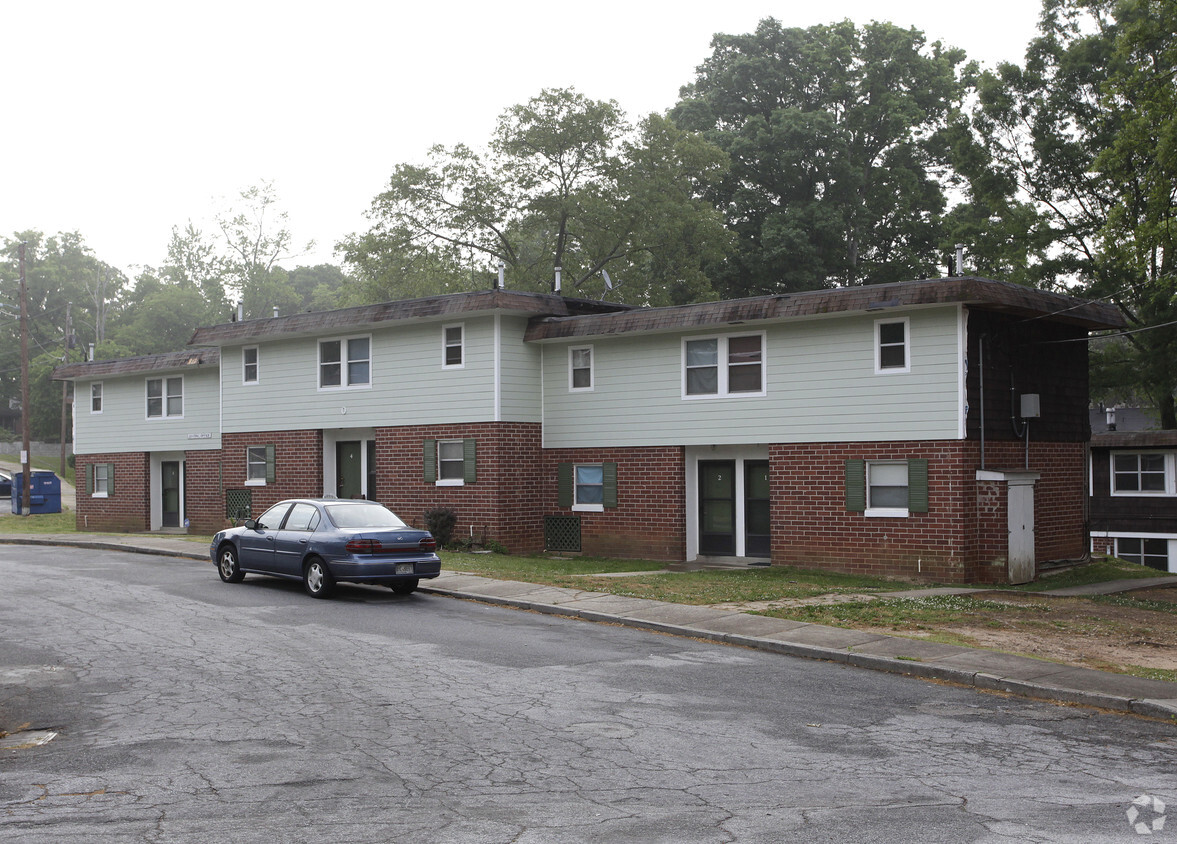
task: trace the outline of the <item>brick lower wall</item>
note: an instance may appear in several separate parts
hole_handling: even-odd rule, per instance
[[[389,427],[376,429],[376,487],[374,498],[389,507],[407,522],[424,527],[424,512],[439,507],[451,507],[458,517],[453,536],[497,541],[514,553],[535,553],[544,549],[541,510],[541,428],[536,423],[478,423],[474,424]],[[425,480],[423,452],[425,440],[476,439],[476,481],[460,485],[441,485]]]
[[[686,538],[686,493],[684,485],[685,450],[681,447],[650,447],[621,449],[550,449],[543,452],[543,498],[546,503],[545,514],[578,516],[580,520],[582,553],[591,556],[680,561],[685,558]],[[575,512],[558,506],[557,472],[559,463],[598,463],[614,461],[617,465],[617,507],[597,512]]]
[[[129,453],[88,454],[76,456],[75,475],[77,480],[76,513],[76,528],[82,531],[140,532],[149,529],[150,512],[149,453]],[[113,493],[106,497],[94,498],[86,489],[86,467],[95,464],[114,464]]]
[[[248,490],[251,498],[251,515],[257,517],[274,504],[284,499],[302,497],[317,497],[323,495],[323,432],[316,430],[223,433],[222,440],[220,475],[223,490]],[[261,486],[247,486],[246,448],[274,445],[274,481]],[[222,494],[219,505],[222,515],[226,512],[225,498]]]
[[[223,450],[188,451],[185,456],[185,481],[184,502],[185,516],[189,521],[189,532],[195,534],[212,534],[230,525],[227,518],[223,491],[222,468]]]

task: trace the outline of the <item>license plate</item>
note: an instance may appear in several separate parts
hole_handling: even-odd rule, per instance
[[[414,563],[398,563],[396,566],[396,574],[414,574]]]

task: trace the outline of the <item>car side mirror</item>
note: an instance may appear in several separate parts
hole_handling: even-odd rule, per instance
[[[252,530],[256,530],[258,527],[258,523],[256,519],[250,518],[245,520],[244,525],[247,529]]]

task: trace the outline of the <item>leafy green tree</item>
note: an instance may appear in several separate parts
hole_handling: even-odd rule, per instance
[[[272,183],[264,182],[241,191],[235,205],[217,215],[217,224],[223,236],[224,251],[221,256],[222,277],[228,293],[243,300],[246,319],[271,316],[275,305],[284,313],[288,313],[297,305],[296,298],[286,282],[285,275],[278,263],[296,257],[293,237],[288,227],[288,213],[280,210],[278,197]],[[299,251],[309,250],[314,244],[309,243]]]
[[[1035,235],[1054,244],[1037,269],[1045,284],[1080,284],[1082,293],[1115,301],[1134,330],[1120,343],[1100,346],[1092,358],[1108,371],[1093,378],[1095,385],[1116,383],[1119,393],[1132,392],[1155,404],[1163,428],[1177,428],[1177,340],[1174,265],[1177,207],[1177,7],[1173,3],[1154,0],[1044,0],[1039,36],[1028,47],[1024,67],[1009,62],[982,76],[978,86],[980,105],[973,127],[1000,178],[1015,184],[1042,220]]]
[[[631,128],[615,102],[594,101],[572,90],[545,90],[525,104],[512,107],[501,116],[485,153],[480,154],[465,145],[432,148],[426,165],[397,165],[386,191],[375,199],[368,215],[374,225],[368,233],[347,239],[341,247],[363,290],[399,297],[487,287],[503,262],[509,288],[548,290],[556,267],[562,268],[562,292],[590,296],[612,295],[633,303],[667,304],[713,296],[702,262],[722,258],[728,241],[720,215],[700,199],[700,192],[722,175],[726,162],[722,153],[696,135],[682,131],[665,119],[652,115]]]
[[[943,143],[934,142],[951,124],[968,90],[964,52],[926,41],[921,32],[876,22],[861,28],[849,21],[803,29],[783,27],[776,19],[764,19],[751,35],[715,35],[712,53],[699,68],[695,82],[685,86],[671,116],[684,129],[699,131],[731,156],[731,172],[707,193],[739,240],[734,256],[714,268],[715,281],[725,295],[736,296],[916,278],[937,271],[944,239],[941,221],[947,204],[941,179]]]

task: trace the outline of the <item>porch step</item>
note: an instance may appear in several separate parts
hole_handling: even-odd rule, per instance
[[[735,557],[699,557],[691,561],[673,563],[667,566],[667,571],[678,572],[685,572],[707,570],[738,570],[767,567],[771,564],[769,558]]]

